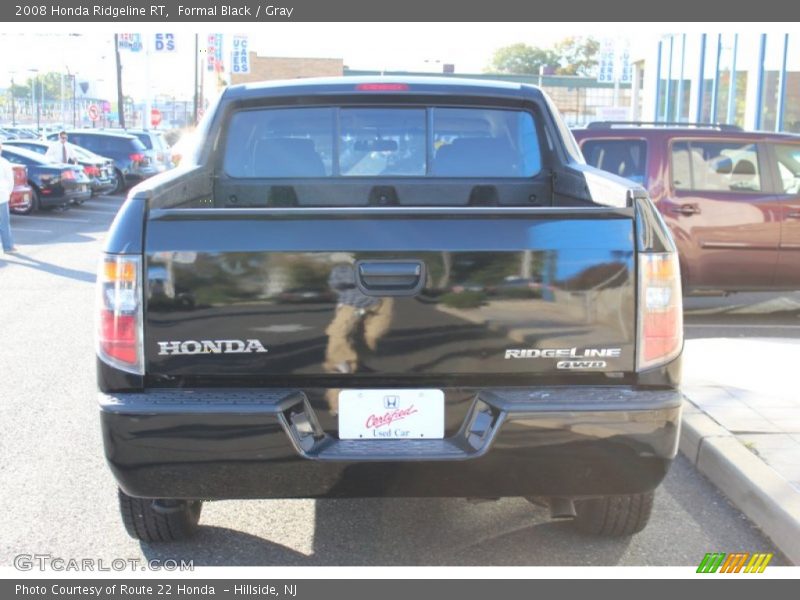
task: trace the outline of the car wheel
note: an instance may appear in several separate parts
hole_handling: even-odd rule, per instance
[[[40,197],[38,188],[34,186],[31,186],[32,191],[31,192],[31,207],[29,212],[37,212],[41,210]]]
[[[122,194],[125,190],[125,180],[123,175],[121,171],[115,168],[116,182],[116,186],[111,194]]]
[[[118,489],[120,513],[127,532],[132,538],[151,543],[179,541],[191,537],[197,530],[203,502],[199,500],[188,501],[184,500],[150,499],[132,497]]]
[[[654,492],[647,493],[604,497],[575,501],[575,507],[577,516],[573,521],[574,526],[581,532],[593,535],[608,537],[630,536],[643,530],[651,517],[654,498]]]

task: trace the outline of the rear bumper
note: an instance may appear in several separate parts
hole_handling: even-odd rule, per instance
[[[115,180],[107,179],[94,179],[91,186],[91,195],[98,195],[105,194],[111,192],[115,189],[117,184]]]
[[[133,185],[159,174],[160,170],[151,165],[140,167],[133,170],[129,170],[124,173],[126,184]]]
[[[28,209],[32,201],[32,189],[28,186],[16,186],[10,195],[9,204],[9,208],[12,212],[19,211],[24,211]]]
[[[407,441],[341,441],[321,428],[315,410],[305,393],[297,390],[164,390],[99,396],[106,457],[120,486],[130,495],[144,497],[225,499],[230,498],[416,497],[590,496],[636,493],[652,490],[661,482],[677,450],[682,398],[678,390],[637,390],[629,388],[573,387],[568,388],[476,390],[461,426],[443,440]]]

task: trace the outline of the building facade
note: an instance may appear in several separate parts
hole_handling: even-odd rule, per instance
[[[341,76],[344,70],[343,59],[339,58],[321,58],[267,57],[259,56],[254,52],[250,52],[250,72],[245,74],[231,74],[231,84],[235,84],[260,81],[316,77]]]
[[[663,36],[645,59],[645,83],[643,119],[661,122],[706,122],[737,125],[746,129],[800,133],[800,33],[747,33],[688,33]]]

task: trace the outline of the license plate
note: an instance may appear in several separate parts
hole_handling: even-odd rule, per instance
[[[444,437],[444,395],[441,390],[427,389],[408,390],[382,389],[378,390],[342,390],[339,395],[339,439],[383,440],[388,439],[440,439]]]

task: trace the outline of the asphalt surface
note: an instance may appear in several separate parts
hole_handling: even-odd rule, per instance
[[[53,212],[11,219],[21,255],[0,257],[0,457],[0,566],[11,566],[17,553],[40,553],[65,558],[162,558],[193,560],[198,565],[697,565],[706,552],[777,552],[772,565],[787,564],[770,541],[681,456],[657,492],[653,519],[642,534],[623,540],[600,540],[574,533],[568,523],[550,522],[545,511],[517,498],[475,505],[459,499],[411,499],[226,501],[205,504],[201,530],[191,543],[151,546],[129,539],[124,531],[117,512],[114,480],[104,462],[95,399],[93,337],[94,277],[102,239],[122,199],[104,196],[62,213]],[[720,335],[720,325],[729,328],[725,335],[748,334],[745,325],[767,325],[783,335],[800,336],[798,313],[783,309],[779,318],[740,314],[726,310],[737,296],[717,300],[716,313],[711,299],[701,299],[705,313],[687,316],[687,335]]]

